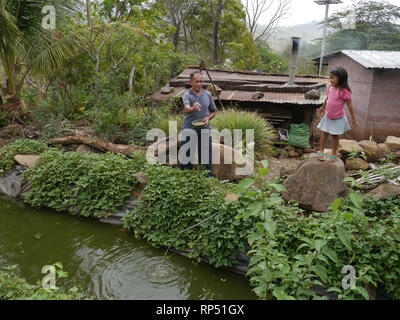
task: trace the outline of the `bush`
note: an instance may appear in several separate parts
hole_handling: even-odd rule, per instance
[[[209,262],[217,267],[222,266],[230,266],[237,262],[236,255],[245,249],[246,243],[245,236],[252,222],[240,223],[236,216],[241,213],[244,203],[232,202],[225,202],[224,198],[231,186],[213,178],[207,178],[207,171],[181,170],[159,165],[153,165],[147,171],[149,181],[142,193],[139,207],[125,215],[123,219],[125,227],[132,230],[136,238],[143,239],[156,246],[172,247],[181,250],[190,250],[190,257],[198,259],[201,255],[210,258]],[[180,234],[184,230],[217,213],[221,212],[213,218],[197,227]]]
[[[215,117],[212,121],[212,125],[220,131],[227,129],[231,130],[233,136],[233,129],[243,129],[243,134],[242,138],[244,142],[246,138],[246,129],[254,129],[255,152],[261,154],[269,154],[272,150],[275,129],[266,120],[259,116],[255,112],[241,111],[233,109],[225,109],[227,110],[218,111]]]
[[[142,162],[138,164],[122,155],[109,153],[103,154],[98,154],[83,152],[61,152],[54,150],[49,150],[42,154],[38,162],[35,166],[24,171],[24,179],[28,180],[31,188],[24,200],[35,207],[46,206],[59,211],[67,211],[72,214],[79,214],[83,216],[88,216],[92,214],[97,217],[107,216],[111,213],[103,212],[107,210],[116,211],[118,207],[123,205],[125,199],[130,197],[132,192],[140,184],[133,175],[142,166]]]
[[[319,213],[315,212],[308,216],[296,206],[289,207],[271,190],[285,191],[281,186],[269,183],[262,178],[268,171],[267,162],[264,162],[264,168],[258,168],[258,174],[252,179],[243,180],[237,189],[252,200],[245,211],[244,219],[257,217],[263,220],[254,229],[249,229],[248,241],[252,248],[249,252],[252,256],[249,264],[250,268],[248,275],[256,293],[262,299],[328,299],[327,294],[333,299],[368,299],[367,285],[377,286],[383,285],[387,293],[394,299],[400,299],[400,270],[398,266],[400,255],[397,249],[400,242],[400,213],[399,202],[392,199],[385,201],[366,201],[361,194],[351,191],[345,200],[338,198],[331,206],[331,212]],[[343,267],[348,265],[354,267],[356,272],[355,284],[354,288],[343,288],[342,284],[347,274],[342,273]],[[255,189],[255,182],[261,187]],[[320,289],[318,294],[316,288]],[[321,296],[322,291],[325,295]]]
[[[183,124],[185,115],[183,113],[180,113],[176,114],[172,114],[167,117],[162,117],[158,123],[157,129],[158,128],[164,131],[165,135],[168,136],[169,134],[169,121],[176,121],[177,125],[177,129],[178,135],[183,128]]]
[[[24,139],[17,139],[12,142],[8,145],[1,148],[0,151],[0,175],[5,174],[13,169],[14,165],[15,165],[14,156],[18,154],[39,154],[45,151],[48,147],[46,143],[42,140]]]

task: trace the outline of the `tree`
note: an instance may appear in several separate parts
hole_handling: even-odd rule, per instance
[[[244,8],[246,12],[247,20],[247,24],[251,34],[254,37],[255,41],[268,39],[273,32],[279,20],[286,16],[289,10],[290,6],[291,0],[246,0],[245,3]],[[258,23],[262,14],[264,14],[271,9],[271,14],[267,23],[261,26],[260,27]]]
[[[358,0],[354,8],[355,10],[355,29],[343,29],[341,21],[350,14],[350,8],[333,14],[328,21],[329,25],[334,31],[327,37],[327,46],[330,51],[345,49],[372,50],[400,50],[400,6],[391,4],[386,1],[376,1]]]
[[[223,9],[224,9],[230,0],[206,0],[208,1],[211,12],[213,28],[212,35],[212,64],[215,65],[218,63],[218,46],[219,28],[220,20]]]
[[[0,61],[3,67],[6,78],[4,84],[0,84],[0,89],[7,102],[2,107],[5,112],[12,116],[11,122],[18,120],[23,123],[21,116],[24,105],[21,99],[21,91],[24,83],[29,72],[45,73],[50,70],[58,68],[68,59],[75,54],[74,50],[76,47],[73,41],[73,37],[64,37],[56,31],[43,28],[42,23],[44,16],[42,12],[43,7],[51,5],[58,9],[55,9],[57,28],[67,23],[67,19],[75,12],[79,9],[79,2],[72,0],[0,0]]]

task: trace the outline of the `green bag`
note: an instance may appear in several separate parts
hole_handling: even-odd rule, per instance
[[[310,132],[309,127],[306,123],[303,123],[299,124],[291,124],[290,126],[289,141],[289,145],[300,148],[310,148],[309,140],[310,136]]]

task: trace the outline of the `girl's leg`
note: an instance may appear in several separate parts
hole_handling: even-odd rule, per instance
[[[339,139],[339,135],[332,135],[333,144],[332,149],[332,156],[334,156],[327,161],[331,162],[335,162],[336,160],[338,148]]]
[[[321,154],[324,153],[325,145],[327,138],[329,134],[330,133],[324,132],[322,131],[320,139],[320,144],[319,151]],[[322,160],[324,158],[321,156],[318,158]]]

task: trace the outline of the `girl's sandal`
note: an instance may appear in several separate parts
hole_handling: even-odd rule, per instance
[[[337,156],[335,155],[330,155],[328,160],[327,161],[331,163],[332,163],[336,162],[337,158]]]
[[[325,161],[324,153],[322,152],[317,152],[318,157],[319,155],[318,160],[323,161]]]

